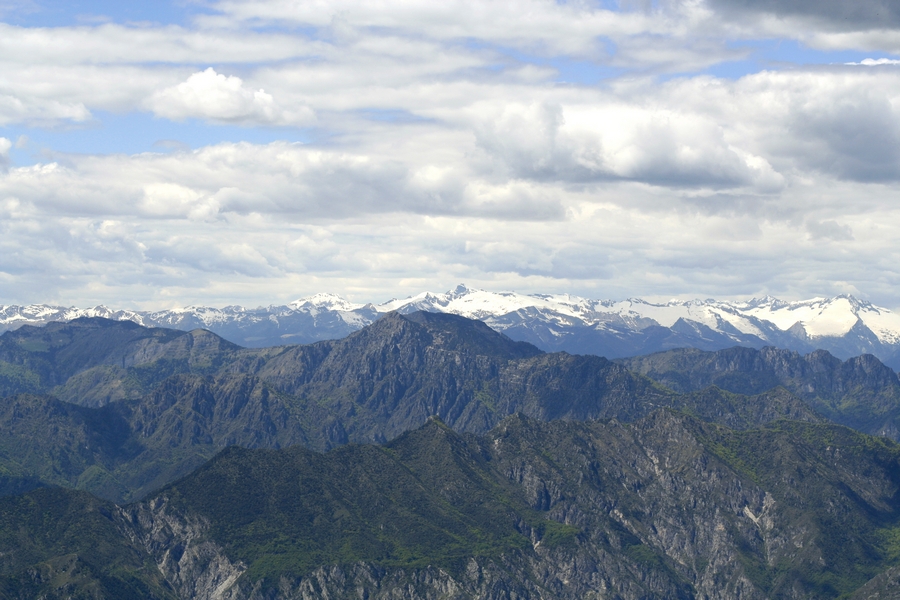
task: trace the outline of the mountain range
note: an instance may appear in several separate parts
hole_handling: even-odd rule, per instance
[[[871,354],[842,361],[821,350],[804,356],[789,350],[736,348],[720,351],[678,350],[614,362],[598,356],[545,353],[527,342],[516,342],[478,321],[444,313],[417,312],[404,315],[395,312],[340,340],[258,349],[242,348],[204,330],[185,332],[99,318],[84,318],[37,327],[25,326],[0,336],[0,419],[0,490],[21,490],[40,482],[76,487],[118,502],[139,497],[187,473],[225,447],[280,448],[298,444],[321,452],[346,443],[384,443],[436,416],[456,431],[483,434],[516,412],[542,421],[608,419],[632,422],[661,407],[668,407],[741,431],[781,419],[817,422],[826,419],[871,434],[900,439],[900,379]]]
[[[591,354],[612,358],[636,356],[682,347],[715,350],[736,346],[759,348],[770,346],[806,353],[822,348],[842,360],[862,354],[872,354],[891,367],[900,370],[900,315],[850,296],[789,302],[769,297],[739,303],[710,300],[672,301],[662,304],[636,299],[621,301],[593,300],[567,295],[525,295],[512,292],[497,293],[460,286],[443,294],[423,293],[409,298],[376,304],[355,304],[333,294],[319,294],[284,305],[248,309],[236,305],[223,308],[195,307],[158,311],[115,310],[102,306],[86,309],[42,305],[20,306],[0,306],[0,331],[84,317],[101,317],[188,331],[201,327],[244,347],[262,347],[342,338],[368,325],[389,312],[444,312],[479,320],[515,340],[528,342],[547,352],[565,351],[574,354]]]
[[[421,425],[433,415],[460,432],[484,433],[515,412],[541,420],[614,418],[630,422],[660,407],[671,406],[731,427],[745,429],[780,418],[820,421],[813,407],[780,388],[745,396],[713,388],[679,394],[602,357],[544,353],[528,343],[513,341],[480,322],[448,314],[420,312],[403,315],[394,312],[344,339],[306,345],[244,350],[206,331],[182,332],[90,317],[40,327],[27,326],[0,336],[0,393],[7,398],[0,407],[0,486],[19,491],[32,480],[77,488],[120,502],[137,498],[187,473],[225,447],[280,448],[298,444],[321,451],[348,443],[384,442]],[[900,396],[897,401],[864,419],[873,432],[900,430]],[[881,393],[900,387],[895,376]]]
[[[839,598],[895,598],[900,581],[900,445],[900,379],[871,354],[842,360],[822,350],[806,354],[774,348],[683,349],[612,361],[598,356],[548,352],[495,331],[483,322],[448,313],[394,311],[343,338],[307,344],[245,349],[205,330],[182,331],[96,317],[17,328],[0,336],[0,598],[37,598],[258,600],[332,598],[486,599]]]

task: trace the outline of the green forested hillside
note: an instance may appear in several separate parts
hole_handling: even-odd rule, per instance
[[[7,591],[39,594],[63,582],[72,590],[93,590],[96,598],[134,597],[111,590],[142,590],[149,597],[214,598],[300,597],[453,598],[839,598],[880,585],[900,563],[900,446],[835,425],[780,420],[760,429],[737,431],[662,409],[628,426],[617,422],[541,422],[514,414],[485,435],[458,434],[435,419],[383,446],[349,444],[323,454],[298,447],[280,450],[228,449],[191,474],[138,503],[119,508],[76,491],[43,489],[0,501],[0,570]]]
[[[736,347],[714,352],[707,352],[694,349],[681,349],[615,361],[630,370],[645,375],[678,392],[687,393],[714,385],[722,389],[739,394],[756,394],[781,386],[803,401],[818,413],[835,422],[869,433],[900,439],[900,380],[895,372],[870,354],[842,361],[821,349],[804,356],[795,352],[769,347],[760,350]]]

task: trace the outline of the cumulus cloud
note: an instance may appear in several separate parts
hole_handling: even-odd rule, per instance
[[[230,29],[204,30],[174,26],[142,26],[107,23],[94,26],[77,26],[46,28],[29,28],[0,23],[0,56],[5,63],[18,64],[59,66],[94,65],[125,65],[147,63],[190,64],[220,62],[235,64],[286,60],[321,52],[326,44],[301,37],[280,33],[260,33]]]
[[[706,186],[714,188],[756,186],[766,190],[779,188],[783,180],[764,159],[727,144],[722,126],[700,115],[667,110],[641,108],[618,101],[587,106],[562,107],[545,105],[508,105],[486,119],[477,130],[480,144],[493,155],[501,157],[516,177],[560,180],[574,182],[617,179],[639,181],[655,185],[682,187]]]
[[[309,148],[298,144],[275,143],[262,146],[243,143],[223,144],[188,153],[100,158],[72,159],[76,168],[53,165],[15,170],[0,186],[0,191],[34,199],[41,205],[52,209],[139,215],[153,218],[216,219],[225,214],[276,214],[289,219],[343,219],[382,213],[410,213],[430,215],[470,215],[501,219],[538,220],[562,218],[565,209],[557,196],[524,183],[494,182],[475,176],[460,155],[456,169],[429,161],[436,156],[422,155],[406,162],[391,158]]]
[[[647,106],[634,102],[631,93],[596,99],[592,104],[577,101],[564,106],[543,104],[528,105],[510,104],[491,111],[485,110],[475,128],[478,143],[493,156],[501,159],[515,177],[583,183],[593,181],[625,180],[676,188],[749,189],[765,193],[778,191],[784,184],[784,178],[754,146],[735,137],[734,130],[741,123],[730,123],[704,112],[703,101],[694,105],[660,104]]]
[[[820,108],[861,87],[889,99],[895,84],[891,79],[863,80],[851,77],[836,86],[830,73],[763,74],[735,82],[692,79],[675,81],[661,88],[627,87],[588,95],[576,90],[547,91],[540,103],[473,102],[470,109],[399,130],[383,123],[361,130],[350,149],[287,144],[224,144],[166,155],[68,157],[65,163],[13,168],[0,182],[0,194],[20,216],[7,225],[11,240],[19,240],[20,263],[45,273],[54,260],[72,273],[63,297],[95,278],[111,283],[95,293],[115,295],[112,279],[119,275],[148,298],[164,300],[150,282],[178,297],[219,294],[229,304],[244,294],[254,297],[311,291],[367,280],[371,290],[401,274],[409,280],[405,292],[442,278],[539,291],[548,287],[605,296],[636,295],[655,289],[700,289],[711,296],[736,289],[792,290],[787,273],[805,277],[823,256],[816,244],[834,241],[853,242],[867,226],[848,223],[841,211],[867,212],[866,205],[844,206],[851,186],[830,197],[802,181],[820,170],[831,180],[851,185],[854,173],[820,167],[840,155],[841,143],[822,143],[844,111],[823,120]],[[811,163],[809,151],[785,143],[783,131],[806,125],[804,139],[825,150]],[[753,217],[737,226],[722,216],[725,203],[732,218],[759,214],[774,225],[762,226]],[[795,224],[812,203],[833,213]],[[35,237],[53,235],[62,246],[30,245]],[[882,111],[872,117],[886,129],[894,117]],[[316,241],[305,232],[311,221],[319,224]],[[768,265],[774,264],[783,279],[773,283]],[[26,276],[10,262],[0,270]],[[871,206],[883,201],[876,195],[866,194]],[[888,239],[892,228],[873,238]],[[245,279],[259,283],[243,289]],[[888,242],[879,247],[892,256]]]
[[[808,140],[806,151],[800,159],[823,171],[859,181],[900,180],[900,120],[891,103],[884,98],[860,96],[832,98],[834,102],[827,105],[817,102],[797,116],[793,123],[797,138]],[[811,147],[818,142],[818,148]]]
[[[757,139],[776,164],[810,173],[812,169],[825,176],[858,181],[895,181],[900,179],[900,114],[895,107],[900,96],[900,80],[896,73],[878,73],[852,70],[848,72],[763,73],[747,77],[736,87],[743,99],[736,105],[746,112],[744,118],[755,125]],[[751,103],[751,98],[759,101],[755,107]]]
[[[146,104],[157,115],[168,119],[179,120],[187,118],[199,118],[227,122],[283,123],[287,121],[297,124],[310,122],[313,116],[312,111],[306,107],[295,108],[289,113],[278,106],[273,97],[262,89],[255,90],[245,87],[242,78],[220,74],[210,67],[203,71],[192,74],[186,81],[155,93]]]

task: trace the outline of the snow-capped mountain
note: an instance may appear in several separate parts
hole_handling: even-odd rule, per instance
[[[708,300],[674,301],[662,304],[633,299],[620,301],[592,300],[570,295],[532,295],[471,289],[462,285],[443,294],[425,293],[380,304],[354,304],[335,294],[318,294],[283,305],[249,309],[238,306],[219,308],[197,307],[160,311],[137,311],[115,310],[102,306],[84,309],[42,305],[20,306],[0,306],[0,331],[87,316],[134,321],[142,325],[184,329],[205,328],[246,347],[310,342],[342,337],[365,326],[389,311],[411,312],[421,310],[452,313],[480,320],[518,340],[528,341],[548,351],[603,355],[612,358],[644,354],[676,347],[694,347],[711,350],[738,345],[757,347],[770,345],[806,352],[821,348],[843,358],[871,352],[893,367],[900,367],[900,314],[848,296],[788,302],[769,297],[742,302]]]

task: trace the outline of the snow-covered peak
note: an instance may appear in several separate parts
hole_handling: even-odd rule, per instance
[[[742,302],[734,303],[735,306],[743,310],[748,310],[758,308],[765,308],[776,309],[788,305],[789,303],[781,300],[770,295],[767,295],[761,298],[753,298],[746,302]]]
[[[758,305],[742,312],[771,323],[782,330],[787,330],[799,322],[809,337],[840,336],[849,332],[859,319],[859,303],[847,296],[841,296],[830,299],[820,298],[795,302],[774,302]]]
[[[401,300],[395,299],[376,306],[378,312],[421,310],[450,313],[476,319],[482,319],[504,315],[528,308],[536,308],[570,316],[578,317],[584,313],[593,310],[593,301],[567,295],[526,295],[513,292],[491,292],[459,285],[454,290],[441,294],[426,292]]]
[[[355,304],[336,294],[326,293],[319,293],[291,302],[288,306],[295,310],[300,310],[314,308],[319,310],[342,311],[350,312],[362,308],[364,304]]]

